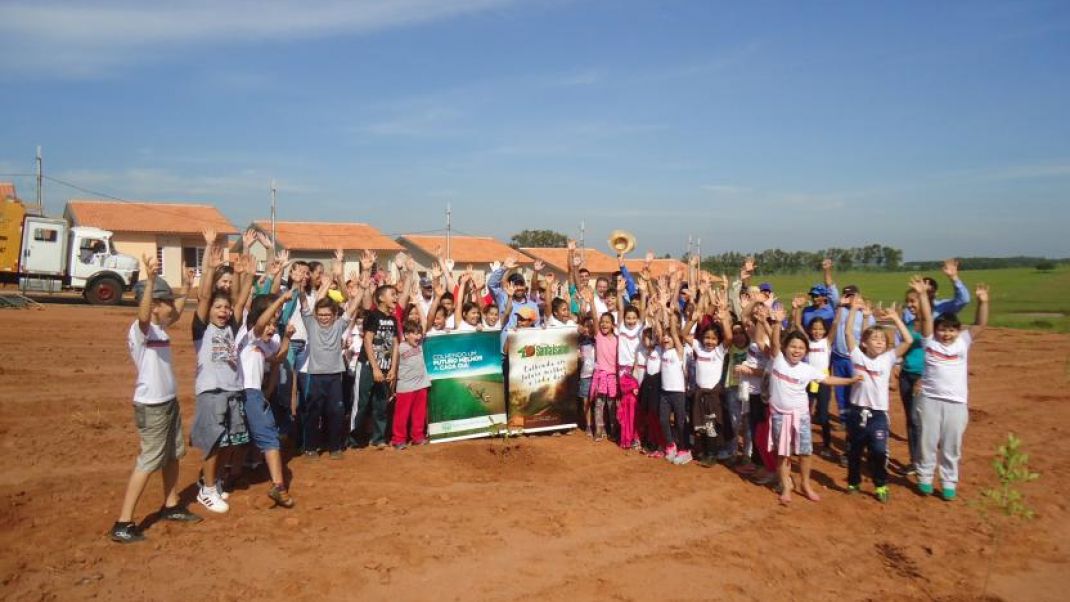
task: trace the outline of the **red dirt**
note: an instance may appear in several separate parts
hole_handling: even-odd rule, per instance
[[[398,452],[350,451],[344,460],[290,461],[295,510],[270,509],[263,480],[233,493],[231,513],[192,526],[155,523],[142,544],[123,546],[107,541],[138,446],[130,408],[133,368],[124,346],[133,309],[50,305],[42,311],[0,312],[0,444],[5,460],[0,475],[0,598],[21,600],[116,599],[306,600],[367,599],[414,600],[510,600],[909,599],[975,600],[991,565],[990,597],[1008,600],[1063,600],[1069,583],[1070,525],[1060,484],[1070,473],[1070,336],[992,329],[975,344],[971,368],[971,421],[967,434],[960,502],[947,503],[913,494],[904,480],[894,479],[890,504],[843,494],[846,470],[817,458],[815,464],[824,499],[815,505],[797,496],[790,508],[779,507],[772,492],[744,481],[724,468],[674,467],[574,435],[460,442]],[[1010,528],[996,552],[988,529],[969,502],[995,480],[990,465],[996,446],[1010,430],[1020,434],[1042,479],[1023,488],[1038,519]],[[172,331],[185,425],[191,425],[193,360],[187,318]],[[189,500],[201,457],[193,449],[182,462],[181,482]],[[154,476],[137,512],[139,520],[161,505],[160,479]],[[905,455],[901,409],[893,396],[893,459]]]

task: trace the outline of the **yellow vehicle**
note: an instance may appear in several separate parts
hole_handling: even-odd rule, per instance
[[[138,280],[138,261],[134,257],[116,253],[111,242],[112,232],[90,227],[72,227],[64,218],[52,218],[29,214],[24,204],[16,199],[0,200],[0,282],[15,283],[24,291],[57,292],[66,289],[80,290],[88,302],[94,304],[118,304],[124,290],[129,290]]]

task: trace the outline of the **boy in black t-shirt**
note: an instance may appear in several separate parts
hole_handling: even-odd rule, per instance
[[[359,358],[361,373],[359,383],[358,407],[354,424],[359,425],[370,410],[373,418],[373,429],[370,444],[379,449],[386,448],[387,405],[392,385],[396,380],[397,376],[399,330],[395,316],[395,308],[397,301],[397,291],[394,286],[384,285],[377,288],[374,294],[375,308],[366,315],[363,324],[363,344]]]

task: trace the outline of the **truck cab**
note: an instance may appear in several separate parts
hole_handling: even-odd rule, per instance
[[[22,230],[22,240],[17,273],[21,289],[56,293],[66,287],[81,290],[87,301],[93,304],[118,304],[124,290],[128,290],[137,282],[139,264],[136,258],[116,252],[111,240],[112,232],[92,227],[71,227],[65,219],[26,215]]]
[[[116,252],[111,241],[112,233],[98,228],[77,226],[70,228],[70,241],[67,261],[70,287],[83,290],[86,298],[90,303],[100,303],[105,304],[118,303],[123,291],[132,287],[138,280],[138,259]]]

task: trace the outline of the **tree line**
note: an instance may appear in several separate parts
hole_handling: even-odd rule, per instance
[[[832,259],[835,270],[840,271],[856,270],[895,271],[902,268],[902,250],[896,248],[878,244],[872,244],[860,247],[842,248],[835,247],[817,251],[786,251],[779,249],[769,249],[748,254],[737,252],[728,252],[716,255],[709,255],[702,258],[701,267],[714,273],[735,273],[747,257],[753,257],[760,273],[776,274],[820,271],[823,260],[827,258]]]

